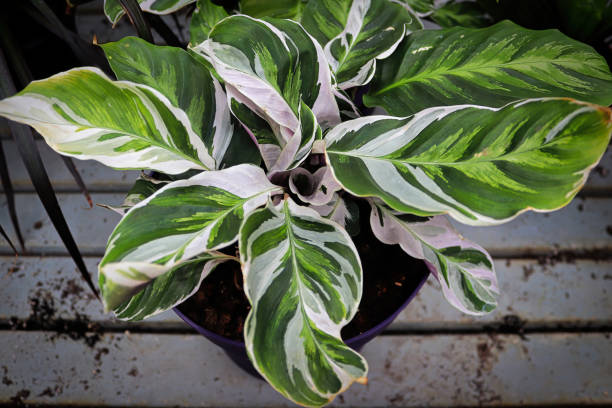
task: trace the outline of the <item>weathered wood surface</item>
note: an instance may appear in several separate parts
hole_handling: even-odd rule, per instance
[[[393,336],[379,337],[365,347],[363,352],[370,365],[368,386],[354,385],[333,404],[339,406],[470,406],[482,404],[510,405],[547,404],[612,403],[610,392],[612,360],[609,334],[579,334],[529,335],[523,338],[515,335],[479,335]],[[232,364],[220,349],[196,335],[106,334],[91,348],[85,342],[41,332],[0,332],[0,347],[3,351],[1,368],[5,384],[0,390],[0,401],[9,402],[12,397],[28,395],[23,401],[30,403],[141,406],[291,406],[265,383],[246,374]]]
[[[523,254],[545,254],[564,250],[587,251],[612,251],[612,198],[594,198],[577,199],[561,210],[551,213],[525,213],[509,223],[493,227],[471,227],[463,225],[456,225],[460,232],[469,239],[479,243],[496,256],[517,256]],[[119,219],[118,214],[100,207],[89,208],[84,198],[79,193],[59,193],[58,198],[73,234],[83,253],[87,255],[102,255],[108,237]],[[33,253],[44,253],[49,254],[66,253],[63,245],[34,193],[18,193],[16,197],[16,204],[28,250]],[[100,193],[91,195],[94,203],[117,205],[121,203],[124,197],[123,193]],[[0,223],[8,229],[10,224],[4,195],[0,195]],[[6,243],[2,242],[0,250],[7,254],[10,250]],[[11,237],[15,237],[11,228]]]
[[[510,316],[517,317],[524,328],[575,327],[595,327],[612,326],[612,261],[577,260],[572,263],[541,264],[536,260],[500,260],[495,262],[501,285],[501,293],[498,310],[484,317],[475,317],[461,313],[450,306],[443,296],[432,276],[415,299],[389,328],[393,330],[406,331],[452,329],[479,329],[492,324],[503,324]],[[144,322],[124,322],[115,320],[111,314],[104,314],[100,302],[94,298],[81,280],[70,258],[64,257],[25,257],[17,260],[12,257],[0,257],[0,300],[0,322],[9,322],[12,317],[24,322],[35,316],[40,304],[32,306],[31,301],[46,302],[54,312],[53,319],[74,320],[78,318],[101,324],[106,328],[157,329],[189,329],[173,312],[166,312]],[[86,263],[90,271],[96,271],[97,258],[86,258]]]

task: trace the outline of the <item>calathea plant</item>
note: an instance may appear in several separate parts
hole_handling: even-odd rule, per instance
[[[362,293],[362,270],[359,256],[349,234],[357,217],[369,217],[374,234],[386,244],[398,244],[409,254],[430,264],[450,304],[468,314],[483,314],[495,309],[498,287],[491,257],[479,246],[458,235],[446,217],[471,225],[498,225],[527,210],[552,211],[565,205],[574,197],[608,145],[612,128],[612,111],[604,106],[612,102],[612,77],[604,60],[589,47],[553,31],[530,31],[506,21],[484,29],[423,30],[419,20],[406,5],[387,0],[311,0],[293,14],[294,20],[231,15],[207,1],[200,1],[192,20],[190,49],[155,46],[133,37],[102,45],[117,81],[92,68],[77,68],[31,84],[16,95],[0,101],[0,115],[34,127],[57,152],[74,157],[95,160],[117,169],[152,169],[158,177],[140,179],[119,210],[124,215],[110,237],[98,273],[105,306],[121,319],[140,320],[172,308],[192,295],[216,264],[238,260],[242,266],[245,292],[252,306],[244,328],[244,339],[252,364],[275,389],[296,403],[308,406],[323,406],[355,381],[366,382],[367,364],[363,357],[343,344],[339,331],[355,315]],[[358,107],[365,87],[364,104],[385,109],[386,115],[363,116]],[[355,201],[368,200],[372,213],[357,215]]]

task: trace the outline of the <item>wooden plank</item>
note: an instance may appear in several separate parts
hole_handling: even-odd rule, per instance
[[[9,322],[13,319],[24,321],[36,318],[44,309],[46,324],[58,319],[73,321],[77,320],[104,324],[105,327],[146,327],[150,329],[171,328],[186,329],[187,325],[171,311],[156,316],[141,324],[116,320],[111,313],[104,313],[101,302],[95,298],[81,278],[71,258],[67,257],[23,257],[18,259],[4,256],[0,258],[0,321]],[[88,257],[84,260],[88,269],[96,277],[99,258]]]
[[[460,232],[468,238],[481,244],[496,256],[518,256],[526,254],[547,254],[562,250],[585,251],[612,251],[612,199],[602,198],[575,199],[569,206],[552,213],[525,213],[509,223],[494,227],[471,227],[463,225],[456,225]],[[103,208],[88,208],[81,194],[62,193],[58,195],[58,199],[77,242],[85,255],[102,255],[109,235],[119,219],[119,215]],[[16,195],[16,204],[28,250],[34,253],[65,253],[65,249],[35,194],[22,193]],[[117,205],[122,202],[125,194],[112,194],[101,193],[92,195],[94,202]],[[10,222],[4,196],[0,194],[0,223],[9,230]],[[6,254],[11,252],[6,243],[2,242],[0,248]]]
[[[489,336],[485,335],[397,336],[379,337],[365,347],[363,353],[370,365],[368,386],[355,385],[334,402],[333,406],[447,406],[612,403],[610,392],[610,375],[612,368],[609,334],[578,334],[530,335],[523,339],[512,335]],[[92,349],[83,342],[44,332],[0,332],[0,367],[5,384],[0,390],[0,401],[7,402],[19,395],[28,395],[21,400],[27,403],[140,406],[292,406],[262,381],[250,376],[234,366],[221,350],[198,335],[105,334]]]
[[[464,314],[451,307],[443,297],[435,280],[431,278],[414,300],[389,328],[401,331],[455,329],[477,329],[490,324],[502,324],[507,316],[515,316],[528,327],[599,327],[611,325],[612,294],[612,261],[602,262],[578,260],[573,263],[557,263],[553,265],[540,265],[536,260],[496,260],[496,268],[501,284],[501,293],[498,309],[489,315],[476,317]],[[64,257],[26,257],[19,259],[4,256],[0,260],[0,291],[0,321],[8,322],[13,317],[25,322],[37,313],[43,301],[53,313],[53,319],[85,320],[97,323],[109,328],[148,329],[184,329],[188,327],[172,312],[166,312],[144,322],[123,322],[115,320],[111,314],[105,314],[100,303],[90,293],[80,278],[70,258]],[[95,272],[98,258],[86,258],[86,263],[90,271]],[[32,304],[31,300],[38,300],[39,304]]]
[[[75,165],[88,189],[92,191],[127,192],[138,176],[139,171],[118,171],[91,160],[83,160],[73,159]],[[55,190],[59,192],[79,192],[80,190],[58,153],[54,151],[42,140],[38,140],[37,145],[47,172]],[[2,141],[6,156],[9,163],[9,174],[15,191],[24,192],[33,192],[34,188],[16,147],[13,141]]]
[[[537,260],[509,260],[497,259],[495,263],[501,291],[498,308],[487,316],[475,317],[462,313],[449,305],[443,297],[437,281],[431,277],[426,283],[413,302],[401,313],[391,327],[396,330],[434,329],[443,327],[449,329],[458,329],[501,323],[518,323],[526,328],[591,326],[596,327],[612,325],[612,296],[612,261],[577,260],[571,263],[540,264]]]

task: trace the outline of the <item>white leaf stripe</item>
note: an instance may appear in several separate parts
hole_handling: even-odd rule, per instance
[[[172,13],[187,5],[197,1],[195,0],[137,0],[140,4],[140,8],[144,11],[155,14],[163,15]],[[107,17],[113,24],[116,24],[125,13],[119,1],[120,0],[104,0],[104,10]]]
[[[218,171],[203,172],[189,179],[175,181],[163,187],[149,197],[132,207],[119,223],[109,238],[105,255],[99,266],[104,300],[109,308],[117,307],[117,296],[109,291],[105,291],[102,282],[110,276],[114,277],[116,268],[127,269],[122,265],[138,265],[138,269],[131,268],[136,272],[148,268],[147,264],[160,264],[168,270],[179,263],[205,252],[221,248],[231,244],[237,240],[240,226],[244,217],[252,211],[266,202],[270,194],[282,191],[269,182],[261,168],[251,165],[245,164]],[[155,271],[159,272],[156,266],[151,266]]]
[[[406,118],[376,116],[348,121],[331,130],[326,137],[326,155],[334,176],[345,189],[358,196],[377,196],[394,209],[419,215],[447,213],[461,222],[473,225],[488,225],[506,222],[527,210],[550,211],[566,205],[585,182],[588,172],[600,159],[609,141],[612,128],[610,109],[563,98],[545,98],[518,102],[499,109],[466,105],[430,108]]]
[[[194,259],[177,264],[167,270],[147,283],[147,285],[114,309],[117,318],[124,320],[143,320],[173,308],[193,295],[198,289],[201,283],[212,271],[218,265],[233,258],[219,252],[210,252]],[[110,279],[107,274],[107,281]]]
[[[340,121],[338,108],[334,98],[331,82],[331,76],[321,48],[299,25],[288,20],[259,20],[243,15],[227,17],[214,27],[206,41],[193,47],[194,51],[208,59],[225,83],[232,112],[249,130],[252,136],[257,142],[267,167],[272,172],[285,170],[297,166],[310,150],[312,136],[317,133],[318,124],[325,126],[335,125]],[[253,121],[244,115],[251,115],[242,111],[246,107],[269,124],[265,132],[274,134],[274,139],[260,140],[261,125],[253,126]],[[238,38],[249,39],[243,41]]]
[[[436,216],[430,219],[413,219],[418,217],[407,216],[390,210],[383,205],[371,203],[372,207],[370,222],[373,231],[377,238],[387,244],[399,244],[406,253],[415,258],[426,260],[433,268],[434,274],[441,284],[444,295],[453,306],[465,313],[478,315],[490,312],[497,306],[496,296],[500,293],[491,257],[482,247],[462,237],[443,216]]]
[[[612,76],[605,60],[590,47],[565,36],[556,30],[527,30],[509,21],[503,21],[490,27],[475,29],[459,27],[443,30],[423,30],[412,33],[404,40],[393,55],[380,62],[376,74],[364,99],[366,106],[383,106],[391,115],[404,116],[432,106],[472,103],[498,107],[519,99],[539,97],[569,97],[603,105],[612,104]]]
[[[305,28],[320,42],[337,81],[339,90],[367,84],[373,76],[376,68],[376,58],[386,58],[393,52],[408,30],[423,28],[417,18],[401,5],[385,0],[350,0],[338,2],[331,0],[311,0],[307,5],[302,22]]]
[[[363,358],[343,344],[340,339],[340,329],[353,317],[361,295],[361,265],[355,248],[346,232],[335,223],[324,219],[311,209],[299,206],[288,199],[275,206],[270,203],[266,208],[255,212],[246,219],[241,229],[240,250],[243,266],[245,292],[253,306],[245,324],[245,341],[249,355],[255,366],[274,388],[293,401],[305,406],[320,406],[330,401],[355,381],[364,382],[367,366]]]
[[[177,175],[190,169],[208,169],[214,167],[214,161],[201,140],[193,130],[185,113],[171,104],[167,98],[153,88],[125,81],[112,81],[97,68],[77,68],[53,76],[47,79],[33,82],[17,95],[0,101],[0,115],[34,127],[45,139],[52,148],[62,154],[82,159],[95,159],[109,166],[121,169],[151,169]]]

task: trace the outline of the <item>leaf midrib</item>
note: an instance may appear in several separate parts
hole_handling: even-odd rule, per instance
[[[483,163],[490,163],[500,161],[508,161],[514,156],[520,155],[544,148],[551,142],[548,142],[537,147],[513,152],[511,153],[489,158],[485,156],[485,158],[472,158],[464,160],[452,162],[430,162],[410,160],[410,158],[404,159],[392,159],[384,157],[374,156],[329,150],[328,153],[329,153],[354,157],[364,160],[368,159],[389,162],[403,165],[407,164],[424,166],[423,165],[441,166],[451,167],[463,165],[475,165]]]
[[[525,59],[517,61],[492,65],[473,65],[467,64],[455,69],[445,69],[434,70],[418,74],[409,78],[404,78],[385,87],[372,94],[375,96],[382,94],[396,88],[412,82],[424,82],[424,80],[430,80],[449,75],[462,76],[463,72],[471,73],[492,70],[496,70],[517,65],[521,65],[528,64],[532,65],[557,64],[563,65],[564,64],[577,63],[577,61],[572,59],[557,59],[553,60],[549,59],[544,60],[540,59]]]
[[[312,321],[304,309],[303,302],[304,297],[302,294],[302,287],[297,259],[296,256],[296,250],[294,242],[295,238],[291,226],[291,215],[289,209],[288,203],[286,200],[283,205],[283,210],[285,217],[285,224],[287,228],[287,234],[289,242],[290,252],[291,250],[292,265],[294,269],[297,280],[298,291],[300,300],[299,305],[302,316],[305,322],[310,322]],[[329,364],[338,367],[337,363],[331,359],[316,339],[316,337],[309,323],[306,323],[305,325],[313,340],[315,346],[327,360]],[[320,390],[314,391],[320,393]]]

